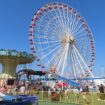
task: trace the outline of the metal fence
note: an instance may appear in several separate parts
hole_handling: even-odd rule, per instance
[[[39,101],[44,101],[55,102],[59,102],[68,103],[82,105],[105,105],[105,93],[101,94],[103,93],[81,93],[67,92],[66,94],[62,92],[58,92],[60,93],[56,92],[54,93],[46,91],[27,91],[29,92],[25,92],[24,94],[37,95],[39,99]]]

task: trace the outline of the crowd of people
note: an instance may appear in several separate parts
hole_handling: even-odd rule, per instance
[[[16,93],[14,94],[29,94],[33,91],[35,92],[36,90],[37,95],[38,95],[40,91],[44,91],[45,94],[43,95],[45,95],[44,98],[46,97],[47,99],[50,95],[51,96],[51,100],[54,101],[59,101],[59,97],[65,96],[65,98],[67,98],[69,93],[73,92],[71,93],[82,94],[89,94],[89,92],[92,92],[93,88],[92,86],[84,85],[83,85],[79,87],[74,87],[70,86],[64,87],[59,87],[56,85],[52,87],[45,84],[45,81],[44,83],[40,81],[35,81],[37,82],[21,82],[18,84],[14,84],[13,86],[9,86],[5,84],[0,85],[0,91],[4,93],[12,94]],[[95,91],[98,95],[100,99],[105,100],[105,86],[102,84],[98,85],[96,88],[95,86]],[[57,82],[56,83],[57,85]]]

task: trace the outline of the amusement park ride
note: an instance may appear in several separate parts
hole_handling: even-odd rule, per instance
[[[10,49],[6,50],[1,49],[0,52],[0,62],[2,65],[2,73],[0,75],[1,80],[2,79],[6,78],[5,79],[11,78],[15,78],[16,76],[16,69],[17,65],[21,64],[25,64],[30,63],[34,60],[34,58],[32,54],[29,54],[25,52],[13,50],[8,50]]]
[[[66,4],[60,3],[49,3],[38,9],[38,10],[34,15],[31,21],[30,28],[29,33],[30,31],[29,37],[30,45],[32,52],[33,55],[24,52],[13,50],[0,50],[0,63],[2,64],[3,68],[2,73],[0,76],[0,78],[15,77],[16,75],[16,66],[19,64],[25,64],[30,63],[36,60],[37,64],[38,67],[49,72],[52,65],[57,70],[53,71],[53,72],[60,76],[64,77],[68,79],[76,79],[80,78],[95,77],[92,73],[92,68],[94,64],[95,53],[94,48],[94,40],[91,32],[86,22],[76,10]]]

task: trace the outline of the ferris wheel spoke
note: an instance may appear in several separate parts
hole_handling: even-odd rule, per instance
[[[51,38],[49,35],[48,38],[45,38],[49,41],[56,41],[60,43],[62,38],[62,36],[56,37],[56,34],[55,36],[56,33],[50,33],[52,34]]]
[[[74,15],[75,14],[73,14],[71,27],[71,34],[74,30],[74,29],[76,21],[75,22],[76,18]]]
[[[48,24],[50,25],[47,27],[52,27],[50,29],[46,28],[47,30],[45,31],[50,31],[51,33],[55,33],[57,31],[55,31],[59,25],[55,24],[54,26],[54,23],[57,21],[54,21],[53,24]],[[58,35],[57,37],[59,37]]]
[[[69,15],[68,16],[69,18],[68,20],[70,21],[68,23],[69,26],[68,27],[70,30],[69,31],[71,32],[71,19],[72,19],[72,11],[68,13]],[[69,14],[70,13],[70,14]]]
[[[62,16],[60,8],[58,11],[61,18],[61,22],[63,29],[64,27],[63,16]]]
[[[80,38],[87,37],[87,33],[83,32],[85,31],[83,29],[80,33],[76,33],[74,37],[74,38],[78,39],[76,38]]]
[[[74,26],[72,32],[74,35],[79,33],[79,30],[80,32],[82,28],[81,25],[77,25],[79,24],[79,20],[77,24],[77,22],[73,24],[75,25]]]
[[[81,48],[83,49],[87,47],[88,45],[88,42],[86,46],[84,46],[86,42],[82,42],[85,40],[81,40],[77,42],[76,41],[75,39],[75,44],[80,52]],[[81,51],[81,53],[82,53],[82,52]]]
[[[73,33],[75,36],[82,32],[83,31],[85,30],[83,29],[81,24],[80,24]]]
[[[79,45],[79,46],[75,44],[76,46],[79,50],[79,52],[81,52],[82,57],[85,58],[86,58],[86,55],[84,53],[85,48],[83,48],[84,42],[83,45]]]
[[[78,21],[75,26],[74,31],[75,29],[74,34],[76,33],[83,28],[83,27],[79,20]]]
[[[60,47],[60,45],[56,47],[45,55],[41,57],[41,61],[42,60],[46,57],[48,56],[55,51]]]
[[[48,44],[59,43],[59,41],[52,41],[54,40],[50,41],[51,40],[47,41],[37,42],[34,43],[37,44]]]
[[[80,41],[82,41],[86,39],[87,41],[88,36],[87,38],[86,34],[84,34],[81,36],[74,37],[77,42]]]
[[[55,38],[60,38],[62,36],[57,36],[56,31],[49,30],[49,32],[45,32],[49,35],[49,37],[52,35],[54,35]],[[51,34],[48,33],[51,32]]]
[[[82,32],[83,34],[85,31],[82,27],[80,28],[79,29],[75,31],[74,35],[77,36],[80,34],[80,36]]]
[[[38,24],[38,28],[41,29],[39,28],[41,23],[42,23],[44,18],[47,14],[47,12],[43,15],[42,16],[40,19],[41,20],[37,22],[40,22],[36,24]],[[34,17],[35,19],[36,14]]]
[[[87,41],[86,38],[83,38],[81,39],[81,38],[75,39],[75,44],[81,47],[86,48],[89,45]],[[86,46],[84,46],[85,44]],[[84,40],[85,40],[85,41]],[[87,44],[87,45],[86,45]],[[84,47],[83,46],[84,46]]]
[[[60,30],[60,31],[58,30],[58,31],[56,31],[55,33],[52,33],[53,36],[59,35],[59,37],[56,37],[56,40],[58,40],[61,41],[62,37],[64,36],[62,35],[62,31]],[[59,34],[60,34],[60,35]]]
[[[49,32],[54,33],[53,30],[55,30],[57,28],[55,26],[51,26],[53,27],[49,29],[50,28],[48,28],[50,24],[46,27],[45,26],[46,30],[45,28],[43,33],[48,36],[50,36],[50,34],[48,35]],[[54,36],[57,37],[59,36]],[[54,28],[55,29],[53,29],[53,28]],[[42,30],[41,29],[41,31],[42,31]]]
[[[79,39],[77,40],[77,39],[75,39],[75,43],[76,45],[85,48],[90,45],[86,39],[83,40],[83,39],[80,39],[80,40]],[[85,44],[86,46],[84,46]],[[87,44],[87,45],[86,44]],[[83,46],[84,46],[84,47]]]
[[[73,47],[82,61],[86,67],[88,71],[91,75],[93,77],[95,76],[91,73],[89,68],[84,60],[81,55],[78,51],[76,47],[75,46],[74,44]]]
[[[61,22],[59,20],[59,16],[55,11],[55,9],[51,9],[53,10],[50,10],[49,16],[52,21],[52,18],[56,18],[57,21],[53,22],[56,23],[57,25],[61,25]]]
[[[62,25],[62,21],[61,23],[60,17],[58,13],[58,12],[55,11],[55,10],[54,8],[55,15],[54,17],[57,17],[58,21],[60,25],[61,27]]]
[[[70,26],[69,24],[70,33],[72,28],[72,23],[73,13],[71,13],[70,20],[70,24],[69,22]]]
[[[83,29],[79,31],[75,34],[76,39],[77,38],[80,37],[84,37],[83,36],[88,34],[83,30]]]
[[[70,21],[69,16],[69,8],[67,8],[67,26],[69,30],[69,25]]]
[[[55,44],[44,48],[37,51],[39,53],[45,50],[45,51],[49,49],[57,46],[60,45],[59,43],[57,44]]]
[[[40,23],[43,22],[43,19],[44,19],[45,22],[46,21],[48,20],[46,20],[44,18],[48,17],[46,18],[52,19],[45,15],[51,14],[49,13],[52,11],[54,10],[49,10],[51,11],[48,11],[43,14],[42,13],[42,18],[40,17],[41,18]]]
[[[67,24],[65,23],[67,22],[66,18],[65,14],[66,16],[66,10],[63,10],[62,14],[63,16],[63,22],[66,29]]]
[[[55,28],[58,26],[60,26],[58,22],[59,18],[60,17],[55,17],[50,19],[52,20],[50,21],[46,24],[46,27],[45,29],[49,29],[47,27],[49,27],[49,25],[53,25],[54,26],[50,29]],[[52,22],[53,22],[53,23],[52,24]]]
[[[48,23],[51,23],[52,20],[57,18],[58,17],[52,19],[51,17],[51,21],[48,21]],[[46,26],[49,27],[49,25]],[[54,28],[56,26],[55,24]],[[46,29],[48,29],[47,27]],[[42,28],[41,30],[43,30]],[[46,31],[45,29],[44,31]],[[54,21],[54,23],[55,23],[55,22]],[[52,28],[51,27],[51,29],[52,29]]]
[[[52,19],[51,21],[42,23],[40,24],[45,27],[42,28],[39,26],[35,28],[39,31],[40,31],[40,28],[42,32],[45,32],[43,31],[48,30],[49,25],[53,25],[52,29],[53,28],[54,28],[58,25],[52,24],[51,24],[54,20],[55,19],[57,18]],[[46,24],[46,26],[43,25]],[[55,23],[55,22],[54,21],[54,23]],[[36,24],[36,26],[37,26],[37,25]]]
[[[48,34],[46,35],[50,37],[53,33],[55,37],[58,38],[61,36],[57,36],[56,33],[55,28],[54,30],[52,26],[51,25],[52,28],[45,30],[46,31],[44,33]],[[58,30],[56,31],[62,31],[60,30],[62,29]],[[50,31],[51,34],[49,34]],[[48,32],[48,30],[49,30],[49,31]]]
[[[54,54],[53,55],[50,59],[51,60],[49,60],[43,65],[48,66],[50,64],[51,64],[52,61],[55,61],[58,56],[56,55],[59,55],[60,52],[61,54],[63,47],[62,47]]]
[[[74,54],[72,52],[71,57],[71,65],[74,78],[78,78],[76,76],[76,74],[75,61]]]
[[[78,15],[77,13],[74,17],[74,21],[73,25],[74,23],[73,32],[74,34],[78,32],[77,31],[81,29],[82,28],[83,28],[82,24],[80,20],[81,19],[79,19],[76,17]]]
[[[73,35],[78,29],[79,31],[79,28],[80,20],[78,20],[76,21],[77,18],[75,18],[74,26],[72,31]],[[80,26],[81,26],[81,25],[80,24]]]
[[[75,18],[78,20],[75,22],[75,29],[76,31],[81,28],[83,27],[81,22],[80,19]]]
[[[73,21],[74,17],[73,19],[73,12],[71,12],[70,21],[69,25],[70,23],[69,28],[71,33],[72,33]]]
[[[56,55],[55,57],[57,58],[53,59],[54,64],[57,65],[58,60],[59,61],[62,54],[63,50],[65,46],[66,45],[62,46],[60,50]]]
[[[82,55],[83,53],[86,54],[86,53],[84,53],[86,51],[89,50],[87,49],[89,47],[89,44],[86,41],[83,42],[83,41],[78,41],[78,42],[75,42],[75,45],[78,48],[79,52],[81,52]],[[88,52],[90,52],[90,51],[87,52],[88,55]],[[87,49],[87,50],[86,49]],[[85,57],[85,56],[84,56]]]
[[[38,39],[45,40],[49,40],[53,39],[53,41],[56,37],[53,36],[51,37],[43,35],[39,36],[36,36],[35,39],[38,40]]]

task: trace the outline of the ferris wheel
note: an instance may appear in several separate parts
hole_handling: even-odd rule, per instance
[[[38,63],[37,66],[41,67],[42,68],[46,68],[48,71],[52,64],[53,65],[56,67],[56,73],[57,73],[62,76],[66,76],[68,78],[72,77],[73,78],[85,77],[89,76],[89,75],[93,77],[92,71],[92,67],[94,64],[95,53],[94,48],[94,40],[91,32],[88,26],[85,21],[75,9],[65,4],[61,3],[49,3],[38,9],[39,10],[35,13],[33,18],[32,19],[30,27],[30,35],[29,33],[30,46],[34,56],[36,56],[36,59]]]

